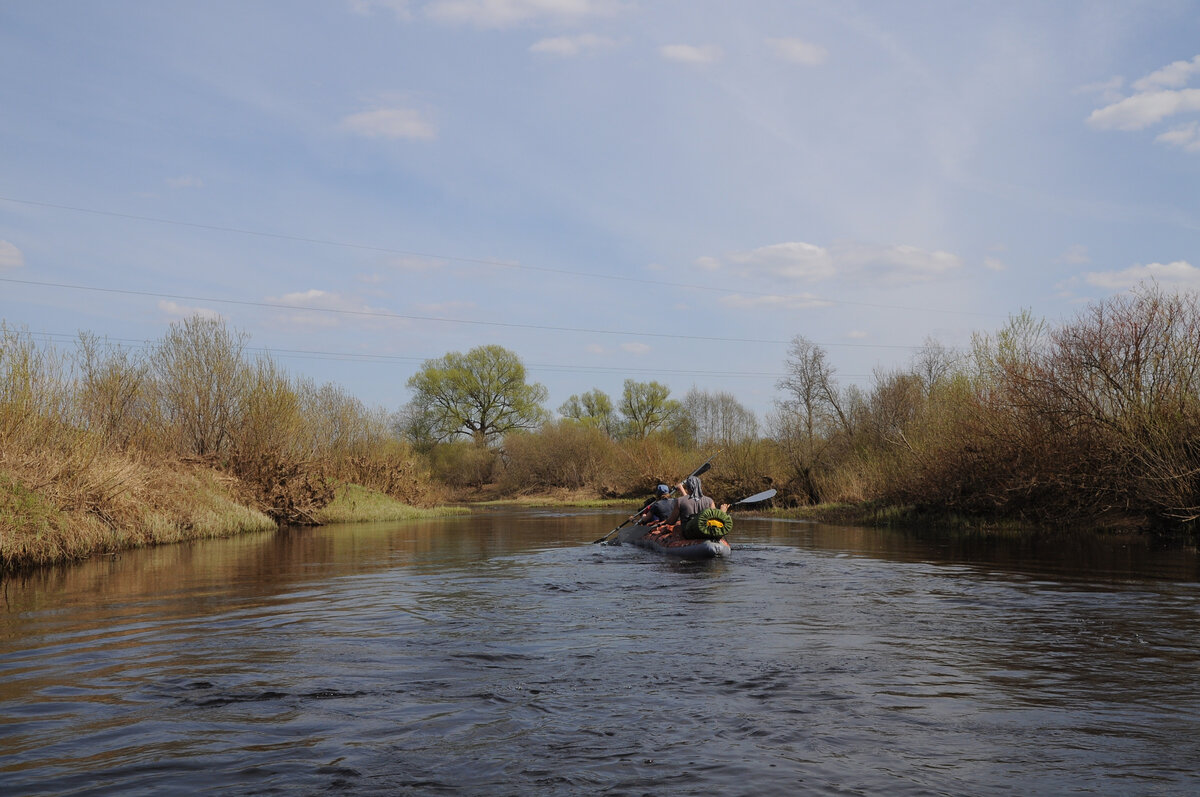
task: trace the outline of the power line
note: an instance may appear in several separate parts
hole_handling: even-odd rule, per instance
[[[685,288],[697,291],[776,298],[794,298],[784,294],[744,289],[681,283],[669,281],[530,265],[494,259],[437,254],[410,250],[219,225],[200,223],[9,197],[0,196],[0,201],[130,220],[304,243],[422,258],[603,280],[669,287],[675,289]],[[986,317],[1005,317],[1000,314],[942,308],[926,308],[805,296],[804,300],[808,302],[916,312]]]
[[[640,373],[665,375],[780,379],[787,375],[781,372],[755,371],[699,370],[659,367],[594,366],[568,364],[531,362],[523,364],[531,371],[550,372],[612,374]],[[248,346],[243,350],[273,356],[282,356],[287,358],[369,363],[395,363],[406,362],[423,363],[438,358],[431,356],[379,354],[372,353]],[[104,340],[126,345],[130,349],[150,350],[154,344],[146,341],[126,338],[113,338],[105,336]],[[78,335],[68,333],[32,332],[28,335],[49,339],[74,340]],[[840,374],[852,378],[866,378],[861,374]]]
[[[437,317],[395,313],[386,311],[359,310],[300,306],[290,304],[143,291],[0,277],[0,282],[36,286],[114,294],[253,307],[260,308],[401,320],[445,323],[534,330],[552,332],[567,332],[629,337],[644,337],[724,342],[787,345],[789,340],[728,337],[626,330],[613,330]],[[859,343],[829,343],[820,345],[827,347],[915,350],[921,347],[907,345]]]

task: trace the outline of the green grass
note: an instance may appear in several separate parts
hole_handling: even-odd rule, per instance
[[[317,520],[324,524],[390,521],[437,517],[460,514],[468,514],[470,510],[462,507],[438,507],[430,509],[417,508],[398,501],[385,494],[352,484],[346,484],[338,488],[333,501],[316,513]]]
[[[63,556],[62,542],[71,538],[71,518],[40,495],[30,490],[4,473],[0,473],[0,571],[23,564],[53,561]]]

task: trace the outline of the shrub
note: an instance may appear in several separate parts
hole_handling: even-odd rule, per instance
[[[611,464],[616,452],[608,436],[597,426],[573,420],[565,419],[543,425],[537,432],[508,434],[504,441],[505,465],[503,484],[510,490],[561,488],[576,490],[587,488],[599,489],[604,486],[612,469]]]

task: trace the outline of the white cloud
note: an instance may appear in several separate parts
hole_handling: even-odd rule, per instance
[[[1131,131],[1142,130],[1179,115],[1200,112],[1200,88],[1183,88],[1195,76],[1200,74],[1200,54],[1189,61],[1176,61],[1134,82],[1132,86],[1135,93],[1128,97],[1112,96],[1114,92],[1106,91],[1104,99],[1108,104],[1093,111],[1088,117],[1087,123],[1098,129]],[[1157,136],[1156,142],[1178,147],[1188,152],[1200,152],[1200,138],[1195,123],[1185,123]]]
[[[1107,81],[1099,82],[1083,86],[1077,89],[1075,93],[1079,93],[1098,94],[1103,102],[1111,104],[1117,102],[1123,98],[1124,78],[1117,76]]]
[[[1156,142],[1177,146],[1187,152],[1200,152],[1200,125],[1196,121],[1187,124],[1175,127],[1155,138]]]
[[[680,44],[662,46],[659,51],[663,58],[674,61],[693,64],[709,64],[720,60],[723,54],[722,48],[715,45],[704,45],[700,46]]]
[[[318,289],[309,289],[311,290],[300,292],[294,292],[282,295],[281,297],[269,297],[271,302],[280,302],[288,304],[309,304],[319,300],[330,298],[334,298],[334,294]]]
[[[575,56],[588,52],[593,52],[617,46],[618,42],[614,39],[593,34],[582,34],[574,36],[564,36],[541,39],[529,48],[530,52],[569,57]]]
[[[157,305],[160,310],[168,315],[180,318],[190,318],[194,316],[199,316],[204,318],[217,319],[222,318],[222,314],[216,310],[210,308],[185,306],[173,301],[160,300]]]
[[[720,303],[726,306],[738,309],[787,310],[800,310],[831,306],[832,302],[820,298],[808,293],[789,295],[745,296],[738,294],[724,296],[720,299]]]
[[[426,5],[425,12],[431,19],[452,24],[471,24],[479,27],[500,28],[543,21],[576,22],[588,18],[612,13],[618,5],[611,0],[434,0]]]
[[[1200,288],[1200,270],[1187,262],[1180,260],[1168,264],[1156,263],[1145,265],[1139,264],[1120,271],[1094,272],[1086,274],[1086,283],[1099,287],[1114,290],[1123,290],[1131,288],[1143,281],[1152,280],[1162,283]]]
[[[1179,60],[1133,83],[1133,88],[1138,92],[1151,91],[1158,88],[1179,88],[1187,84],[1191,76],[1195,74],[1200,74],[1200,54],[1189,61]]]
[[[591,354],[599,355],[603,355],[607,353],[606,348],[600,344],[593,343],[586,346],[586,351]]]
[[[868,338],[869,336],[867,332],[860,330],[852,330],[846,333],[846,337],[853,340],[863,340]]]
[[[835,247],[832,252],[840,274],[849,275],[860,272],[868,272],[885,281],[898,283],[926,281],[961,267],[961,258],[948,252],[924,250],[910,245],[873,246],[857,244],[848,244]]]
[[[815,66],[823,64],[827,60],[828,52],[824,47],[796,38],[767,38],[766,41],[778,57],[786,61],[808,66]]]
[[[175,189],[198,188],[204,187],[204,183],[203,179],[188,175],[185,175],[173,178],[168,178],[166,182],[169,187]]]
[[[993,271],[1003,271],[1007,270],[1007,265],[1000,259],[992,257],[986,257],[984,260],[984,267]]]
[[[642,355],[650,353],[652,349],[649,345],[638,342],[629,342],[620,344],[620,348],[626,352],[638,355]]]
[[[9,268],[18,268],[24,266],[24,258],[22,252],[13,244],[5,240],[0,240],[0,269]]]
[[[835,279],[854,279],[865,274],[883,282],[895,284],[929,281],[961,267],[963,261],[956,255],[943,251],[930,251],[907,245],[876,246],[848,243],[827,248],[804,242],[788,242],[762,247],[748,252],[731,254],[725,259],[736,266],[744,276],[763,276],[811,283]]]
[[[1167,117],[1182,113],[1200,111],[1200,89],[1162,90],[1137,94],[1092,112],[1088,119],[1089,124],[1101,129],[1139,130],[1160,122]]]
[[[695,265],[702,270],[707,271],[718,271],[721,267],[721,263],[719,259],[708,256],[704,256],[696,259]]]
[[[1077,244],[1070,247],[1058,258],[1059,262],[1068,264],[1077,265],[1089,263],[1091,260],[1086,246]]]
[[[388,10],[395,14],[396,18],[400,20],[406,20],[411,18],[411,13],[409,9],[409,0],[349,0],[350,6],[354,12],[365,15],[371,14],[376,7]]]
[[[336,327],[354,314],[362,314],[362,321],[376,321],[391,325],[399,324],[406,325],[407,321],[403,319],[387,318],[390,312],[372,307],[358,299],[332,292],[316,289],[309,289],[266,298],[266,302],[278,305],[285,305],[298,312],[284,315],[284,319],[298,326],[315,327]],[[286,313],[287,308],[275,308]]]
[[[737,253],[730,256],[731,260],[751,272],[761,272],[773,276],[797,280],[816,281],[833,277],[836,272],[831,254],[825,248],[802,242],[787,242],[759,248],[745,253]]]
[[[437,134],[436,126],[419,111],[409,108],[381,108],[349,115],[342,122],[342,127],[350,132],[370,138],[407,139],[434,139]]]

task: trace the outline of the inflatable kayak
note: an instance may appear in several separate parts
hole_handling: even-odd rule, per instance
[[[653,527],[635,525],[621,530],[617,538],[618,544],[630,544],[670,556],[692,560],[729,557],[731,553],[731,548],[725,539],[689,539],[683,536],[681,527],[678,525]]]

